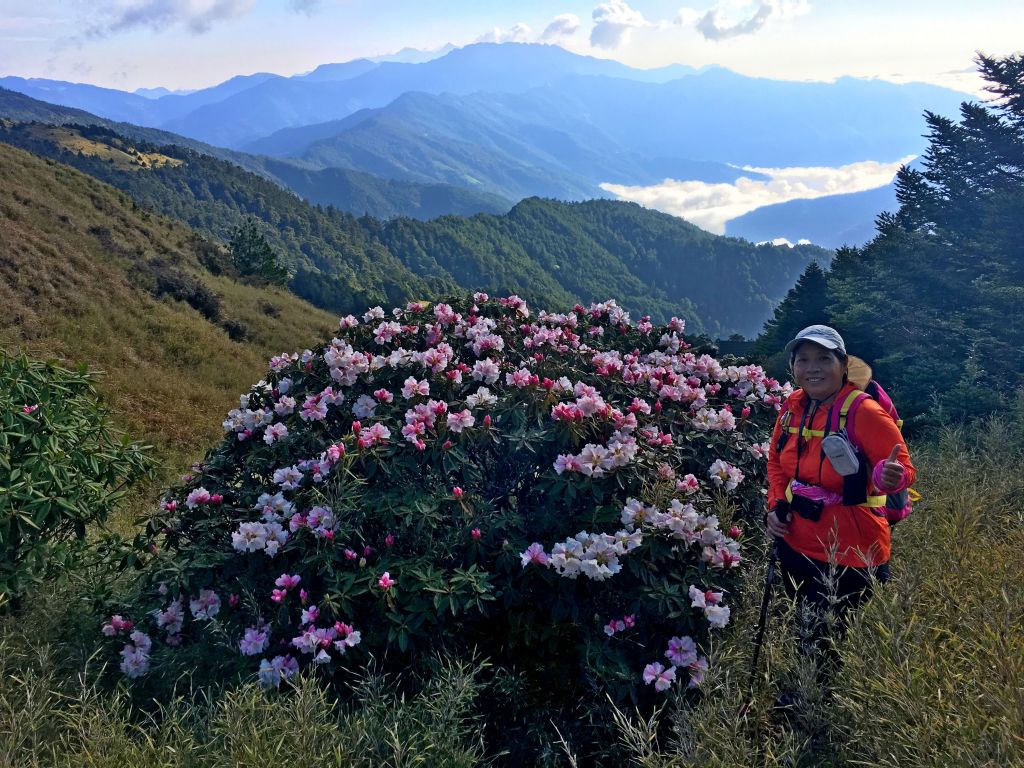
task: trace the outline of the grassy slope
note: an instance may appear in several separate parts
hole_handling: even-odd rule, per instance
[[[200,265],[194,233],[178,223],[138,210],[125,195],[73,169],[0,144],[0,306],[0,346],[41,358],[54,358],[103,371],[100,387],[118,422],[134,436],[152,442],[167,461],[177,463],[194,457],[221,435],[220,416],[263,374],[268,356],[312,342],[329,334],[336,319],[282,289],[252,286],[211,274]],[[151,272],[157,266],[196,279],[221,298],[221,323],[211,322],[182,301],[155,298],[147,289],[153,283]],[[247,326],[245,342],[232,341],[223,327],[225,319]]]

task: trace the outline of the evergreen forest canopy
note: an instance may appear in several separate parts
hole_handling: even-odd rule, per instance
[[[987,104],[963,103],[959,122],[926,112],[929,145],[920,170],[902,168],[897,178],[898,212],[878,216],[876,237],[864,247],[839,249],[828,274],[811,264],[775,312],[755,345],[755,353],[769,360],[777,373],[785,368],[778,352],[804,325],[825,321],[842,331],[849,350],[873,363],[876,378],[891,391],[904,417],[917,418],[917,427],[942,418],[969,419],[1007,408],[1015,393],[1024,387],[1024,242],[1021,237],[1024,214],[1024,54],[998,59],[979,55],[977,61],[992,97]]]
[[[0,140],[68,164],[126,192],[138,205],[181,220],[218,240],[229,241],[250,216],[265,224],[264,236],[291,272],[291,289],[316,305],[342,314],[465,289],[519,295],[536,305],[567,308],[578,302],[591,303],[613,296],[637,316],[648,314],[657,322],[678,315],[688,320],[690,332],[722,336],[754,333],[810,261],[826,262],[832,253],[813,246],[770,246],[711,235],[682,220],[632,204],[602,200],[568,203],[533,198],[522,201],[506,215],[449,216],[426,222],[400,218],[386,222],[310,205],[269,181],[222,160],[176,146],[158,146],[126,139],[105,127],[53,127],[30,123],[0,124]]]

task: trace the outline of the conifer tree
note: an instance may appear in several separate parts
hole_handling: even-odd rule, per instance
[[[230,243],[230,249],[234,265],[243,276],[252,276],[276,284],[286,284],[289,276],[287,270],[281,262],[261,231],[255,219],[250,216],[237,229]]]
[[[827,323],[829,319],[827,274],[817,262],[811,262],[775,310],[772,318],[766,322],[763,330],[751,350],[751,356],[763,363],[768,372],[777,377],[786,377],[788,362],[782,352],[784,345],[803,328],[811,324]]]

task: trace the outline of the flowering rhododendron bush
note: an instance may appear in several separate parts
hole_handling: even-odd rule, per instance
[[[511,729],[517,713],[532,713],[541,722],[589,702],[641,703],[660,700],[669,689],[699,687],[707,667],[704,651],[709,634],[726,626],[743,556],[739,524],[761,505],[767,430],[786,391],[757,366],[726,366],[687,345],[680,319],[656,328],[645,318],[636,323],[612,301],[564,314],[535,313],[515,296],[496,300],[477,293],[473,299],[433,305],[423,303],[341,319],[338,336],[318,349],[271,359],[267,374],[225,419],[226,438],[163,503],[148,525],[158,551],[145,572],[143,602],[114,615],[105,626],[125,675],[143,681],[182,670],[182,661],[218,674],[252,676],[271,689],[306,668],[341,680],[340,671],[373,663],[400,670],[439,651],[482,653],[495,669],[494,703]]]

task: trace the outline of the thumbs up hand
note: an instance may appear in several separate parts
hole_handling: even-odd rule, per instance
[[[880,477],[882,490],[899,488],[901,484],[905,470],[904,466],[898,461],[898,457],[902,448],[901,444],[896,444],[892,448],[888,457],[884,460]]]

